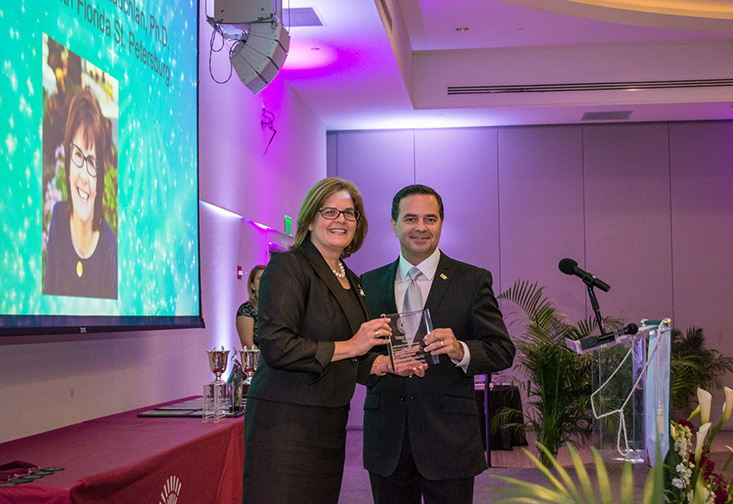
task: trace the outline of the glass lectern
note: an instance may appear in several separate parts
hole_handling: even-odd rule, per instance
[[[591,401],[595,423],[595,431],[598,435],[597,447],[605,459],[611,459],[656,464],[655,455],[656,444],[659,440],[663,460],[669,448],[669,423],[671,322],[669,318],[661,320],[643,320],[636,334],[620,334],[609,339],[597,338],[604,343],[595,346],[582,348],[581,341],[568,341],[568,347],[579,353],[594,352],[593,391]]]

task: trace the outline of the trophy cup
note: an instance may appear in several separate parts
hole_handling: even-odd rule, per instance
[[[239,351],[240,353],[240,357],[243,368],[246,375],[246,378],[244,382],[248,387],[250,384],[255,371],[256,371],[260,354],[260,349],[244,349]]]
[[[221,376],[226,369],[228,364],[228,358],[229,350],[225,351],[222,345],[221,350],[207,350],[210,370],[215,374],[215,380],[203,386],[203,401],[202,420],[205,424],[209,419],[213,419],[214,423],[219,422],[220,418],[226,416],[229,405],[228,394],[228,386],[226,382],[222,381]]]

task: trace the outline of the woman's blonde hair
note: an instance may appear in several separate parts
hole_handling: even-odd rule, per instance
[[[357,251],[362,245],[368,230],[368,222],[366,217],[362,198],[358,189],[351,181],[336,177],[329,177],[319,181],[308,191],[301,205],[297,220],[297,228],[293,248],[300,246],[308,236],[310,232],[308,228],[327,199],[339,191],[347,191],[352,199],[355,210],[359,211],[360,217],[356,223],[356,230],[351,243],[343,250],[342,257],[347,257]]]

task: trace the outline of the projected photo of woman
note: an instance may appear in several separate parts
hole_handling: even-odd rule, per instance
[[[57,295],[116,299],[118,295],[118,274],[117,239],[104,215],[103,208],[103,198],[105,191],[105,172],[108,166],[109,136],[106,119],[103,115],[98,101],[90,86],[86,86],[74,95],[70,103],[63,138],[65,181],[67,199],[56,203],[53,208],[46,247],[45,274],[43,293],[47,295]]]

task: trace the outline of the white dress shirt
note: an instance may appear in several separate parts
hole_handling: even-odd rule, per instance
[[[423,304],[423,308],[428,297],[437,269],[441,253],[437,247],[433,254],[417,265],[412,265],[401,254],[395,278],[394,289],[396,305],[399,313],[403,311],[404,297],[411,280],[408,273],[414,266],[418,268],[422,274],[416,280],[420,288]],[[464,357],[459,361],[451,359],[456,366],[462,368],[466,373],[470,358],[470,352],[467,345],[462,341],[457,339],[464,349]]]

